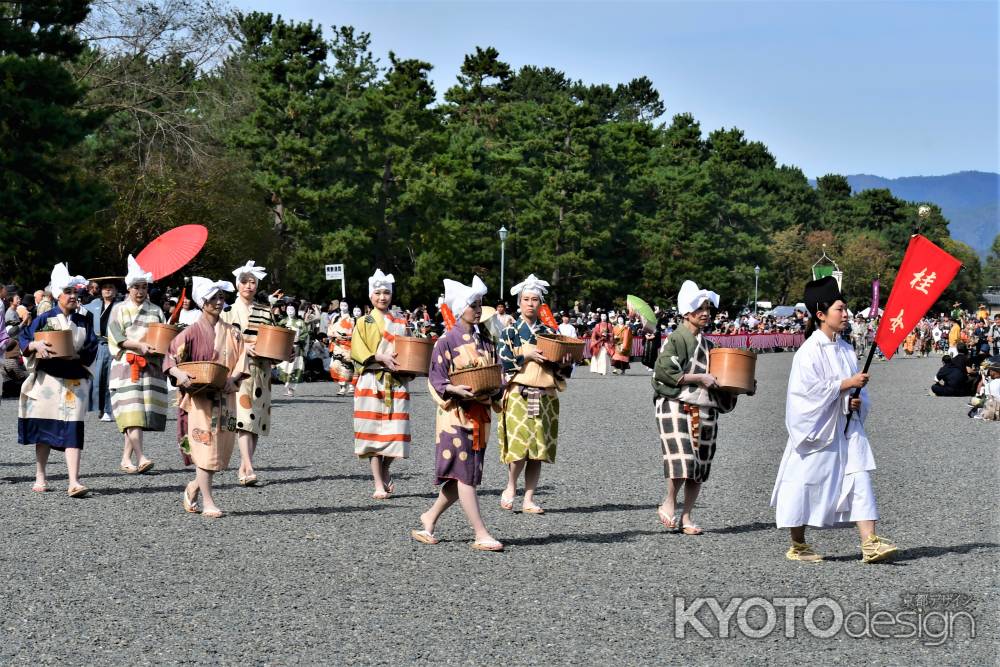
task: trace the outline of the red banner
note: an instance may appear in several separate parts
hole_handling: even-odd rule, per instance
[[[921,235],[913,235],[896,277],[874,341],[887,359],[891,358],[902,341],[916,325],[954,278],[961,267],[961,262]]]

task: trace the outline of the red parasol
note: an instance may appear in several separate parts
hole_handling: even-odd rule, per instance
[[[192,224],[174,228],[156,238],[145,247],[135,259],[143,270],[152,273],[154,281],[158,281],[182,268],[192,260],[204,246],[208,233],[207,228],[201,225]]]

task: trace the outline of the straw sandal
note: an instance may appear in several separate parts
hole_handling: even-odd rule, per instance
[[[531,506],[526,506],[522,505],[522,513],[540,515],[544,514],[545,510],[541,507],[537,505],[532,504]]]
[[[693,524],[684,524],[682,527],[682,533],[686,535],[700,535],[704,533],[703,529],[697,525],[692,523]]]
[[[672,516],[665,513],[662,508],[658,508],[657,513],[660,523],[668,529],[668,531],[675,532],[679,530],[679,519],[676,515]]]
[[[72,498],[81,498],[86,496],[90,491],[88,487],[81,485],[77,485],[72,487],[67,490],[67,495]]]
[[[438,544],[440,540],[437,538],[430,532],[425,529],[419,530],[414,529],[410,531],[410,534],[413,539],[421,543],[428,545],[433,545]]]
[[[895,555],[898,551],[898,547],[894,544],[874,534],[863,542],[861,546],[864,563],[876,563],[887,559]]]
[[[814,551],[810,545],[805,543],[800,543],[793,541],[791,546],[786,553],[786,558],[789,560],[804,562],[819,562],[823,560],[823,556]]]
[[[120,471],[126,474],[132,475],[137,473],[139,469],[135,466],[130,464],[128,465],[122,464],[118,467]]]
[[[153,469],[156,464],[152,461],[147,461],[139,465],[136,469],[136,474],[143,474]]]
[[[248,487],[256,486],[258,482],[257,474],[252,474],[248,476],[238,475],[238,485]]]
[[[188,513],[196,514],[201,512],[200,508],[197,502],[197,498],[193,499],[190,498],[187,493],[187,487],[182,492],[183,501],[182,502],[184,510]]]
[[[481,542],[477,541],[473,542],[470,546],[473,550],[493,552],[500,552],[504,550],[504,545],[498,541],[493,540],[491,541]]]

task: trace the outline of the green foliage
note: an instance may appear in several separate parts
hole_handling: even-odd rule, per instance
[[[59,2],[25,2],[0,4],[0,147],[0,260],[6,271],[28,285],[44,284],[55,257],[86,244],[93,230],[84,224],[89,213],[103,205],[103,192],[99,185],[91,181],[71,158],[71,151],[102,121],[101,115],[76,108],[84,93],[61,63],[79,55],[83,47],[73,28],[88,15],[87,0],[63,0]],[[89,269],[85,261],[73,261],[71,269],[78,271]]]
[[[994,239],[983,270],[983,280],[985,285],[990,286],[996,289],[1000,289],[1000,235],[997,235]]]
[[[213,0],[174,3],[107,1],[131,42],[92,40],[85,50],[71,30],[86,14],[86,1],[13,4],[47,10],[0,26],[0,135],[11,150],[0,153],[3,250],[9,272],[27,284],[37,284],[52,252],[86,241],[92,250],[80,268],[107,271],[167,228],[198,221],[210,227],[209,245],[186,271],[221,277],[250,257],[270,268],[266,287],[317,300],[339,295],[339,285],[323,281],[323,264],[345,263],[350,301],[365,301],[366,277],[377,267],[397,275],[397,300],[404,305],[434,304],[444,277],[482,276],[496,301],[500,280],[499,227],[508,228],[505,290],[531,271],[550,281],[553,306],[621,303],[630,291],[662,305],[672,304],[681,281],[691,278],[721,293],[726,308],[748,304],[754,296],[754,266],[760,266],[759,298],[781,303],[798,302],[812,263],[826,250],[840,262],[851,306],[865,306],[872,278],[890,284],[911,233],[920,232],[960,256],[967,267],[945,298],[974,299],[984,280],[999,282],[997,242],[984,276],[973,253],[951,240],[938,207],[921,219],[914,204],[877,189],[854,195],[843,175],[824,175],[813,189],[800,169],[780,164],[764,144],[731,127],[705,133],[691,114],[678,114],[662,125],[665,104],[646,76],[618,84],[585,84],[550,66],[511,67],[494,47],[475,47],[440,103],[429,77],[432,64],[391,54],[383,65],[373,58],[370,35],[345,25],[330,29],[254,11],[219,17]],[[80,176],[83,172],[102,186],[97,190]]]

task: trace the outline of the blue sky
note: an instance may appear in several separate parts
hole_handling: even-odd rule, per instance
[[[237,7],[271,12],[289,19],[314,21],[324,26],[351,25],[372,35],[374,53],[385,63],[390,49],[401,57],[423,59],[434,65],[432,76],[439,94],[453,84],[464,55],[478,46],[494,46],[511,66],[553,66],[584,82],[617,84],[645,74],[653,81],[667,106],[667,115],[690,111],[706,130],[736,126],[767,145],[780,163],[798,165],[811,178],[826,173],[870,173],[888,177],[943,174],[963,170],[1000,171],[999,129],[1000,14],[997,1],[787,2],[570,2],[403,1],[233,0]]]

